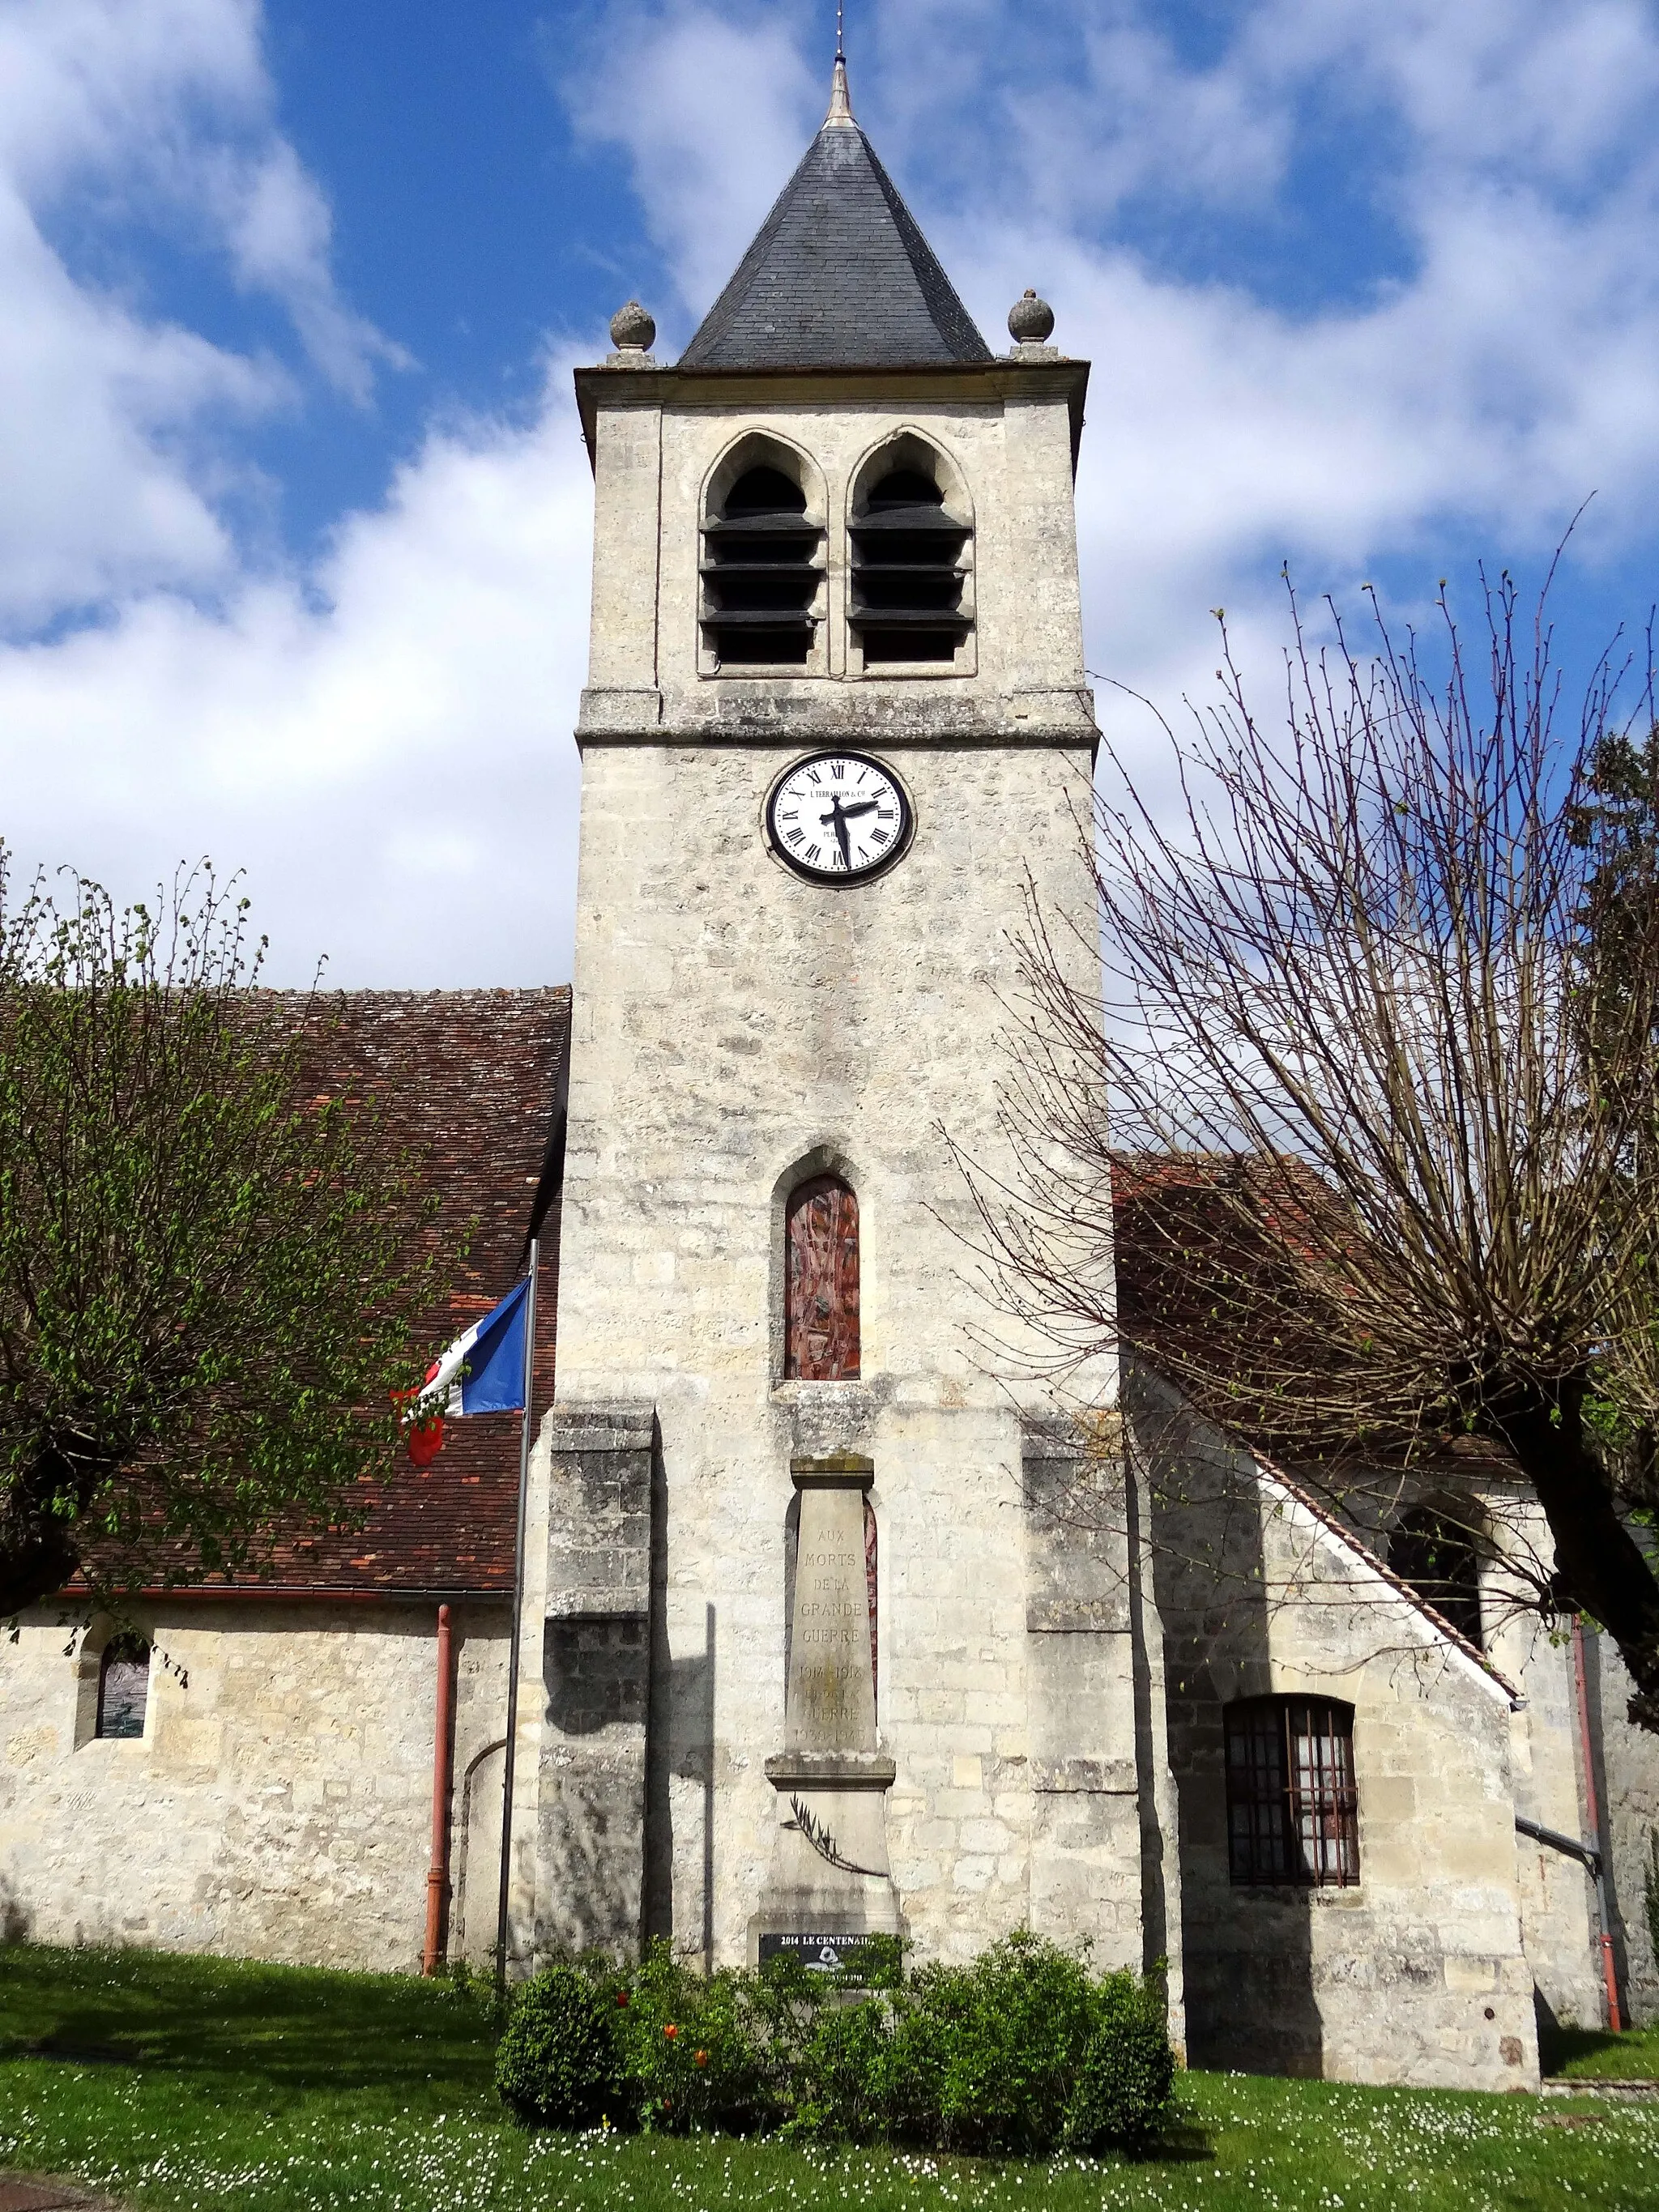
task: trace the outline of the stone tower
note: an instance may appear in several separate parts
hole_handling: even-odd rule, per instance
[[[583,779],[574,1024],[561,1253],[557,1396],[536,1461],[520,1748],[518,1949],[664,1936],[716,1965],[883,1930],[905,1932],[921,1954],[967,1955],[1017,1924],[1095,1941],[1103,1962],[1166,1948],[1164,1904],[1146,1905],[1136,1764],[1152,1756],[1151,1692],[1121,1510],[1082,1532],[1052,1501],[1077,1486],[1070,1435],[990,1340],[998,1324],[975,1291],[968,1194],[950,1150],[1000,1163],[998,1041],[1028,880],[1054,913],[1088,910],[1073,811],[1086,805],[1096,732],[1083,668],[1072,486],[1088,369],[1048,343],[1054,318],[1030,294],[1014,311],[1012,351],[994,357],[852,114],[839,61],[825,124],[677,367],[653,359],[652,320],[632,302],[612,325],[616,351],[575,381],[597,483],[591,657],[579,731]]]

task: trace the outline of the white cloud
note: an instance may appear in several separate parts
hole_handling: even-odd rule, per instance
[[[306,349],[331,384],[361,404],[371,396],[375,364],[408,368],[410,356],[339,300],[328,263],[333,220],[326,200],[287,141],[275,139],[253,158],[224,164],[218,196],[237,277],[246,289],[270,293],[286,306]]]
[[[578,75],[564,79],[573,125],[585,142],[619,143],[628,150],[648,233],[663,251],[683,307],[699,319],[733,270],[767,211],[801,157],[827,102],[828,71],[808,69],[783,15],[756,8],[722,11],[691,2],[661,12],[631,5],[609,13],[601,40],[586,50]]]
[[[879,67],[854,55],[854,104],[994,344],[1007,302],[1032,282],[1054,301],[1060,343],[1096,362],[1079,496],[1091,663],[1173,705],[1214,668],[1210,606],[1228,605],[1247,660],[1284,632],[1274,575],[1287,555],[1310,594],[1403,555],[1432,580],[1446,541],[1539,556],[1587,491],[1601,493],[1581,547],[1607,560],[1650,544],[1659,470],[1659,174],[1643,125],[1659,79],[1659,33],[1635,0],[1410,0],[1382,14],[1358,0],[1258,0],[1195,61],[1138,0],[891,0]],[[74,860],[131,894],[197,850],[245,865],[290,978],[326,947],[342,981],[416,983],[550,980],[568,973],[577,776],[569,732],[584,659],[589,483],[562,368],[531,424],[482,422],[431,438],[377,509],[348,518],[315,574],[255,574],[216,520],[191,441],[201,424],[283,404],[284,376],[75,280],[44,238],[40,210],[75,190],[193,220],[235,278],[283,300],[316,361],[354,392],[384,351],[329,283],[327,204],[273,125],[253,0],[0,0],[0,278],[29,310],[0,329],[0,400],[22,393],[26,432],[0,428],[0,594],[44,613],[108,592],[108,626],[0,654],[0,828],[25,855]],[[803,15],[779,0],[675,0],[612,10],[564,89],[583,131],[622,146],[680,296],[653,301],[669,346],[710,303],[802,151],[821,110],[829,57],[802,58]],[[1392,226],[1397,266],[1293,313],[1237,273],[1200,282],[1143,241],[1199,223],[1273,231],[1310,143],[1352,149],[1349,186]],[[1151,213],[1132,252],[1115,232],[1130,204]],[[193,606],[169,587],[207,583],[216,601]],[[1121,700],[1103,692],[1107,720],[1133,726]]]
[[[329,271],[330,216],[324,197],[275,127],[256,0],[0,0],[0,624],[13,629],[164,584],[208,590],[234,581],[236,557],[215,504],[226,483],[251,480],[225,435],[228,428],[292,400],[293,377],[269,358],[247,356],[147,310],[139,285],[75,273],[51,238],[66,214],[108,238],[135,228],[217,261],[238,285],[280,301],[315,368],[352,398],[366,398],[375,362],[400,360],[398,351],[339,300]]]
[[[530,427],[480,423],[434,439],[398,477],[382,509],[349,519],[330,557],[307,580],[248,582],[219,613],[162,593],[136,599],[112,626],[0,655],[0,823],[21,865],[66,858],[129,897],[205,846],[217,864],[246,868],[258,926],[272,935],[278,979],[301,981],[321,951],[341,981],[407,985],[545,981],[568,975],[577,775],[572,732],[585,653],[591,482],[563,366],[550,373],[547,405]]]

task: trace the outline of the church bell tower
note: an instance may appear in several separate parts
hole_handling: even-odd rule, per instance
[[[615,351],[575,381],[596,485],[590,673],[577,734],[583,770],[573,1040],[561,1239],[556,1396],[535,1458],[516,1808],[515,1947],[520,1954],[661,1936],[716,1966],[792,1949],[828,1960],[872,1932],[903,1935],[920,1954],[966,1956],[1022,1923],[1138,1967],[1149,1942],[1138,1795],[1148,1731],[1121,1515],[1082,1532],[1054,1501],[1099,1473],[1009,1353],[975,1282],[969,1195],[951,1152],[999,1167],[999,1045],[1028,881],[1052,914],[1087,916],[1091,886],[1079,847],[1097,735],[1083,665],[1073,489],[1088,368],[1050,344],[1053,315],[1029,292],[1011,315],[1012,350],[992,354],[853,114],[839,58],[825,123],[678,364],[653,358],[652,319],[633,302],[612,323]]]

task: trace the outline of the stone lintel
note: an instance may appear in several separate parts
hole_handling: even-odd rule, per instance
[[[1029,1633],[1127,1633],[1129,1628],[1128,1590],[1126,1584],[1103,1595],[1076,1597],[1034,1597],[1027,1600],[1026,1625]]]
[[[869,1489],[873,1484],[874,1462],[863,1455],[843,1453],[818,1457],[793,1457],[790,1465],[791,1476],[798,1488],[823,1487]]]
[[[1030,1766],[1031,1787],[1036,1794],[1084,1794],[1133,1796],[1138,1794],[1138,1781],[1133,1761],[1084,1758],[1033,1759]]]
[[[556,1404],[545,1419],[544,1429],[555,1457],[573,1453],[648,1449],[654,1441],[655,1408],[650,1402],[623,1401],[562,1406]]]
[[[780,1790],[791,1786],[886,1790],[893,1784],[897,1769],[891,1757],[874,1753],[842,1752],[811,1752],[792,1750],[768,1758],[763,1766],[767,1778]]]
[[[647,1618],[647,1607],[624,1603],[611,1607],[550,1598],[545,1616],[550,1624],[556,1622],[568,1626],[602,1628],[609,1625],[644,1620]]]

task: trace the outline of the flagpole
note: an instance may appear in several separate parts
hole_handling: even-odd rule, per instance
[[[519,1483],[505,1747],[496,1953],[497,1990],[504,1993],[507,1978],[512,1840],[519,1674],[524,1587],[529,1465],[531,1456],[537,1285],[539,1239],[532,1236],[529,1247],[529,1280],[526,1323],[520,1480]]]

